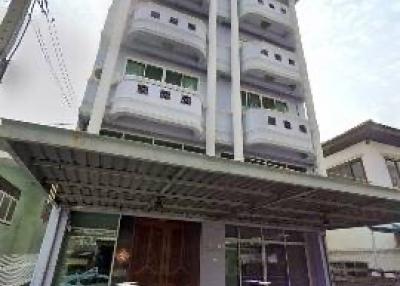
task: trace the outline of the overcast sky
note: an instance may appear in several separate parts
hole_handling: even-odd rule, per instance
[[[370,119],[400,128],[400,97],[398,85],[400,81],[400,0],[301,0],[297,7],[310,78],[322,139],[326,140],[365,120]],[[86,81],[90,74],[96,53],[103,23],[111,0],[50,0],[51,9],[55,18],[66,63],[76,95],[72,108],[66,105],[43,57],[34,32],[40,30],[49,44],[46,22],[38,12],[34,15],[33,22],[21,46],[13,60],[3,82],[0,86],[0,117],[47,124],[64,123],[74,125],[77,118],[77,109],[84,92]],[[6,4],[10,0],[0,0],[0,18]]]

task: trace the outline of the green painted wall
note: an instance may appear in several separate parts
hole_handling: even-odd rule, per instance
[[[25,170],[9,159],[0,159],[0,175],[7,180],[21,191],[21,195],[17,205],[11,225],[7,225],[0,223],[0,255],[17,254],[38,254],[46,226],[41,217],[44,204],[47,196],[39,184],[31,177],[27,174]]]

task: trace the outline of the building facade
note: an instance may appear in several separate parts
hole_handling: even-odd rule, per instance
[[[326,142],[323,146],[325,157],[324,162],[328,176],[341,177],[366,183],[395,189],[397,192],[400,185],[400,143],[400,130],[368,121]],[[397,224],[391,225],[375,226],[328,232],[327,237],[329,257],[334,273],[340,276],[346,272],[348,276],[378,276],[397,277],[400,270],[400,263],[399,232]]]
[[[245,160],[262,161],[297,170],[313,172],[317,167],[316,162],[320,153],[319,137],[295,12],[295,1],[234,1],[222,0],[218,1],[133,1],[121,9],[116,1],[112,6],[104,29],[97,59],[80,111],[79,127],[90,132],[123,136],[138,140],[159,143],[219,156],[231,157],[241,161]]]
[[[146,286],[235,286],[256,285],[329,286],[330,282],[324,239],[326,230],[400,221],[397,205],[400,195],[392,190],[324,177],[321,164],[322,156],[318,130],[295,11],[295,1],[253,0],[171,0],[155,1],[121,0],[113,2],[106,21],[98,54],[79,114],[79,130],[74,131],[8,120],[0,120],[0,138],[6,142],[15,157],[19,159],[51,196],[54,204],[39,255],[31,285],[118,285],[125,282]],[[360,207],[373,199],[372,208],[359,211]]]
[[[13,160],[8,154],[0,150],[0,285],[9,285],[16,286],[25,285],[30,282],[38,256],[41,244],[46,228],[47,223],[46,214],[46,200],[47,196],[45,192],[38,182],[20,165]]]

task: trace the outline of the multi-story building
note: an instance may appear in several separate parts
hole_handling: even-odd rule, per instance
[[[97,60],[80,111],[79,125],[81,129],[91,132],[127,137],[131,139],[159,143],[219,156],[231,157],[240,160],[257,160],[306,172],[313,172],[320,152],[319,137],[294,8],[294,1],[246,0],[233,3],[227,1],[198,1],[133,1],[128,9],[129,14],[126,26],[119,22],[124,19],[115,2],[111,10],[103,33]]]
[[[112,4],[104,29],[98,55],[80,111],[78,132],[6,120],[0,122],[0,135],[12,152],[50,193],[55,205],[52,212],[31,285],[116,285],[122,281],[145,286],[177,285],[204,286],[264,285],[321,286],[330,285],[324,242],[324,230],[400,221],[400,213],[397,209],[400,194],[387,189],[323,177],[322,156],[317,125],[296,16],[295,0],[218,0],[167,0],[159,1],[121,0]],[[367,201],[370,208],[362,208]]]
[[[345,178],[384,187],[391,188],[398,192],[400,185],[400,130],[376,123],[372,121],[367,121],[324,143],[323,148],[325,157],[324,162],[328,176]],[[376,226],[333,231],[328,232],[327,239],[330,260],[334,274],[338,276],[356,276],[361,277],[385,275],[391,277],[400,274],[400,229],[397,224],[392,225]]]

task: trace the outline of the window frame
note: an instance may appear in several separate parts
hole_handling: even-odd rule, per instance
[[[7,199],[8,200],[4,214],[0,219],[0,224],[11,225],[17,208],[18,199],[8,193],[2,189],[0,189],[0,210],[2,206],[3,208],[3,203],[5,203],[5,199]],[[12,211],[10,214],[10,209],[12,209]]]
[[[400,159],[395,159],[391,157],[385,157],[385,164],[391,180],[392,186],[396,188],[400,188]],[[397,184],[395,184],[394,179],[389,169],[388,164],[389,161],[393,163],[397,174]]]
[[[163,84],[180,88],[183,92],[188,92],[193,95],[198,95],[199,89],[200,77],[191,73],[183,72],[166,66],[151,62],[146,62],[140,59],[138,60],[134,58],[130,57],[125,57],[124,75],[122,75],[128,79],[131,78],[138,78],[142,79],[146,81],[152,81],[159,82]],[[143,75],[128,74],[127,71],[128,62],[131,61],[139,64],[144,65],[144,70]],[[162,69],[163,73],[162,74],[161,80],[153,79],[146,76],[146,71],[148,65],[153,67]],[[167,71],[180,74],[182,74],[181,85],[176,85],[166,82],[166,77]],[[196,80],[196,89],[189,88],[187,87],[183,87],[183,81],[185,77],[188,78],[192,78]]]
[[[368,179],[366,173],[365,168],[362,157],[358,157],[358,158],[353,159],[340,164],[338,164],[327,169],[327,173],[328,177],[341,177],[349,179],[356,181],[360,181],[363,182],[368,183]],[[360,163],[362,167],[363,178],[356,177],[353,169],[353,165],[356,163]],[[333,171],[340,169],[338,168],[343,168],[345,167],[349,169],[346,171],[350,171],[351,177],[345,176],[340,173],[333,173]]]

